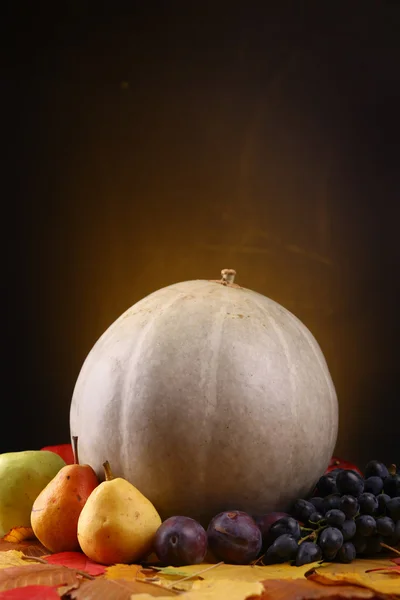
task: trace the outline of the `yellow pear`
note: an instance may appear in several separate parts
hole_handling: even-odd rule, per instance
[[[102,564],[109,565],[119,563],[132,563],[138,559],[146,556],[151,550],[156,532],[161,524],[161,518],[153,505],[141,492],[125,479],[113,476],[107,460],[103,465],[105,473],[105,481],[96,487],[90,495],[79,516],[77,529],[79,545],[87,557]]]

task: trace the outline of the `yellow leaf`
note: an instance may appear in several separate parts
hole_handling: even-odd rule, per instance
[[[168,568],[168,576],[158,573],[158,576],[162,579],[168,577],[170,581],[173,581],[173,574],[175,570],[180,577],[199,574],[200,579],[211,580],[228,579],[236,581],[258,582],[268,579],[293,579],[304,578],[306,572],[320,563],[316,562],[300,567],[296,567],[292,566],[287,563],[268,566],[258,566],[236,565],[225,564],[217,565],[207,564],[193,565],[175,568],[173,567]],[[203,572],[200,572],[212,566],[216,567]]]
[[[378,593],[389,594],[400,594],[400,582],[397,575],[375,574],[374,578],[369,576],[374,574],[367,574],[363,575],[349,571],[350,572],[336,573],[331,573],[321,574],[317,572],[308,579],[324,585],[335,585],[339,583],[343,583],[351,585],[355,585],[363,587]]]
[[[122,579],[130,581],[143,580],[147,579],[145,575],[141,575],[142,567],[139,565],[116,564],[106,568],[104,575],[105,579],[110,579],[114,580],[118,579]]]
[[[32,564],[27,561],[24,556],[23,552],[16,550],[10,550],[8,551],[0,552],[0,569],[2,569],[17,566],[22,566]]]
[[[373,591],[363,587],[339,584],[335,585],[322,585],[316,582],[305,579],[299,580],[280,580],[271,580],[264,581],[264,592],[259,600],[321,600],[325,599],[330,600],[353,600],[357,599],[370,600],[376,599],[376,595]]]
[[[28,527],[24,527],[16,527],[10,530],[2,539],[6,542],[18,543],[27,540],[36,539],[32,528]]]
[[[338,583],[346,583],[365,587],[377,593],[390,594],[400,594],[400,579],[397,573],[365,572],[371,569],[388,566],[393,566],[392,561],[385,559],[357,559],[349,564],[340,564],[332,563],[320,566],[311,572],[309,579],[325,585],[334,585]]]
[[[219,600],[223,599],[236,600],[243,600],[260,596],[264,592],[264,587],[260,582],[236,581],[225,579],[211,581],[195,581],[191,590],[180,595],[179,597],[185,600]],[[148,594],[136,594],[131,596],[131,600],[151,600],[152,597]],[[160,596],[160,599],[166,598],[166,596]]]

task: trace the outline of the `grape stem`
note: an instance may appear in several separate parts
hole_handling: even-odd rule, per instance
[[[388,549],[388,550],[392,551],[400,556],[400,551],[395,548],[392,547],[383,542],[381,542],[380,545],[384,548]]]
[[[313,541],[317,539],[318,535],[321,531],[327,527],[327,524],[322,524],[324,525],[320,525],[317,529],[311,531],[312,532],[299,540],[298,545],[309,539],[313,540]],[[311,530],[308,528],[301,528],[303,532],[304,531],[309,531]]]

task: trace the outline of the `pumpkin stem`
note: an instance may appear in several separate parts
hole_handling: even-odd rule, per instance
[[[112,473],[110,465],[108,461],[103,462],[103,466],[105,474],[105,480],[108,481],[112,480],[114,477],[113,473]]]
[[[222,276],[221,283],[225,285],[229,284],[233,284],[236,273],[237,272],[233,269],[224,269],[220,272]]]
[[[72,436],[72,447],[74,460],[74,464],[79,464],[78,449],[78,436]]]

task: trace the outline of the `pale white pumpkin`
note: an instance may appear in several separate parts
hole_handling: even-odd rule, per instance
[[[115,475],[125,477],[153,503],[163,518],[173,515],[188,515],[205,523],[220,510],[237,509],[257,515],[276,509],[285,510],[294,499],[308,493],[327,466],[336,442],[338,425],[338,405],[334,386],[323,354],[314,337],[301,321],[275,301],[232,283],[234,271],[224,270],[222,281],[195,280],[168,286],[149,295],[130,308],[110,326],[97,342],[85,360],[75,386],[70,413],[71,434],[79,437],[81,463],[88,463],[102,476],[102,464],[109,459]]]

